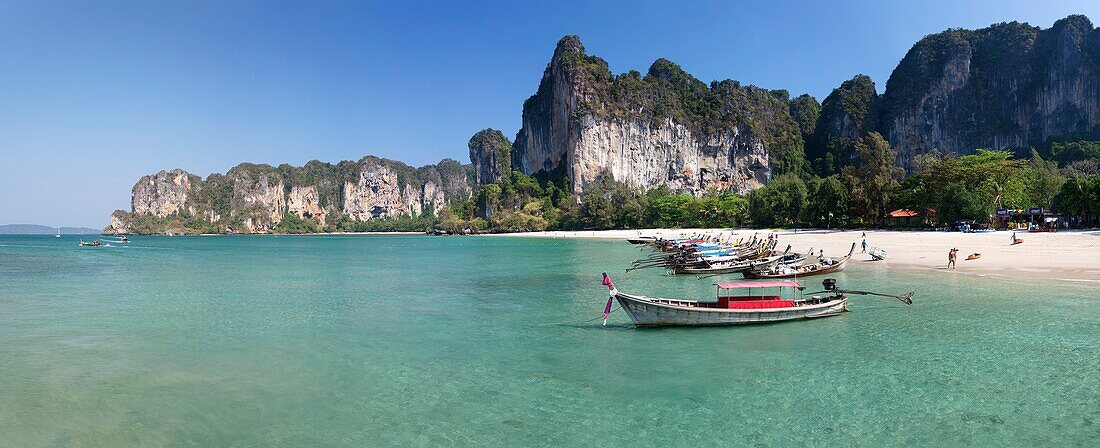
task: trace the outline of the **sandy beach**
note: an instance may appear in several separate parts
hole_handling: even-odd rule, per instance
[[[703,233],[749,239],[755,234],[762,237],[773,231],[779,235],[779,247],[784,249],[789,243],[794,251],[824,250],[826,255],[841,256],[847,253],[852,243],[858,243],[853,262],[870,262],[870,255],[860,254],[859,242],[864,231],[869,246],[882,248],[888,252],[887,260],[878,263],[908,269],[922,269],[938,275],[982,275],[1100,283],[1100,231],[1071,231],[1051,233],[1037,233],[1017,232],[1017,237],[1024,240],[1024,244],[1010,245],[1012,232],[972,233],[924,231],[892,231],[874,230],[860,231],[725,229],[648,229],[644,230],[576,231],[554,231],[508,234],[502,236],[553,238],[585,238],[624,239],[642,236],[674,237]],[[958,269],[947,270],[948,251],[953,247],[959,249]],[[972,253],[981,253],[981,258],[974,260],[965,260]]]

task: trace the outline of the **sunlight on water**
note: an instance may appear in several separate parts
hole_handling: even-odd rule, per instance
[[[650,271],[622,272],[640,249],[620,242],[505,238],[415,237],[245,237],[135,238],[130,246],[80,249],[70,237],[0,237],[0,446],[280,446],[495,445],[499,446],[756,445],[1087,446],[1100,439],[1100,285],[1064,282],[1039,283],[921,271],[888,271],[884,265],[854,261],[837,279],[845,287],[892,292],[917,291],[911,308],[889,299],[852,297],[851,313],[826,319],[744,327],[636,330],[619,310],[606,328],[597,323],[606,295],[599,273],[608,271],[623,291],[678,297],[713,296],[712,283]]]

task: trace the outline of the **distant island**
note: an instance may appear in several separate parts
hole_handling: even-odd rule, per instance
[[[859,74],[837,87],[823,100],[726,80],[703,83],[667,59],[657,59],[645,74],[632,70],[615,76],[603,59],[588,54],[577,35],[559,40],[535,93],[523,103],[522,127],[513,140],[490,128],[476,133],[468,142],[470,165],[451,160],[417,168],[375,156],[332,164],[313,160],[302,167],[244,164],[204,179],[177,168],[143,177],[134,185],[130,211],[114,211],[106,233],[297,233],[399,230],[463,232],[660,227],[789,226],[880,226],[892,212],[900,212],[911,226],[943,225],[961,220],[986,221],[998,210],[1054,209],[1079,226],[1095,225],[1100,214],[1100,32],[1086,16],[1073,15],[1045,29],[1014,21],[976,30],[952,29],[920,39],[900,60],[880,96],[871,77]]]
[[[8,224],[6,225],[0,225],[0,234],[11,235],[35,235],[56,234],[58,231],[58,227],[29,224]],[[102,230],[82,227],[60,227],[60,228],[60,234],[82,234],[95,235],[99,234]]]

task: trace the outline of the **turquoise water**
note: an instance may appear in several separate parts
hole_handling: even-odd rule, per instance
[[[920,271],[888,271],[883,265],[855,262],[837,278],[844,287],[918,293],[911,308],[887,299],[853,297],[850,314],[825,319],[748,327],[636,330],[619,310],[606,328],[587,320],[599,318],[606,295],[599,273],[609,270],[620,289],[668,296],[713,295],[710,282],[658,275],[657,271],[622,272],[640,250],[622,242],[476,237],[365,236],[136,238],[130,247],[77,248],[75,237],[0,236],[0,446],[653,446],[748,445],[1093,446],[1100,437],[1100,287],[1088,284],[1027,282]]]

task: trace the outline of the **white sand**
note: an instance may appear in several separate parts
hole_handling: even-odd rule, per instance
[[[1025,241],[1021,245],[1010,245],[1012,231],[966,234],[958,232],[908,231],[866,231],[868,246],[882,248],[888,252],[887,260],[878,263],[909,269],[920,269],[940,275],[970,274],[1087,282],[1100,282],[1100,231],[1085,231],[1042,233],[1017,232],[1017,237]],[[869,255],[860,254],[859,244],[863,231],[779,230],[779,249],[785,248],[789,243],[796,252],[824,249],[826,255],[841,256],[847,253],[852,243],[857,243],[853,263],[871,259]],[[579,231],[557,231],[505,234],[506,236],[560,238],[587,238],[624,239],[640,236],[676,237],[702,233],[732,235],[736,238],[751,238],[754,233],[764,238],[769,230],[737,229],[650,229],[646,230]],[[946,270],[948,251],[953,247],[959,248],[958,267],[955,271]],[[967,255],[980,252],[981,258],[974,260],[966,260]]]

